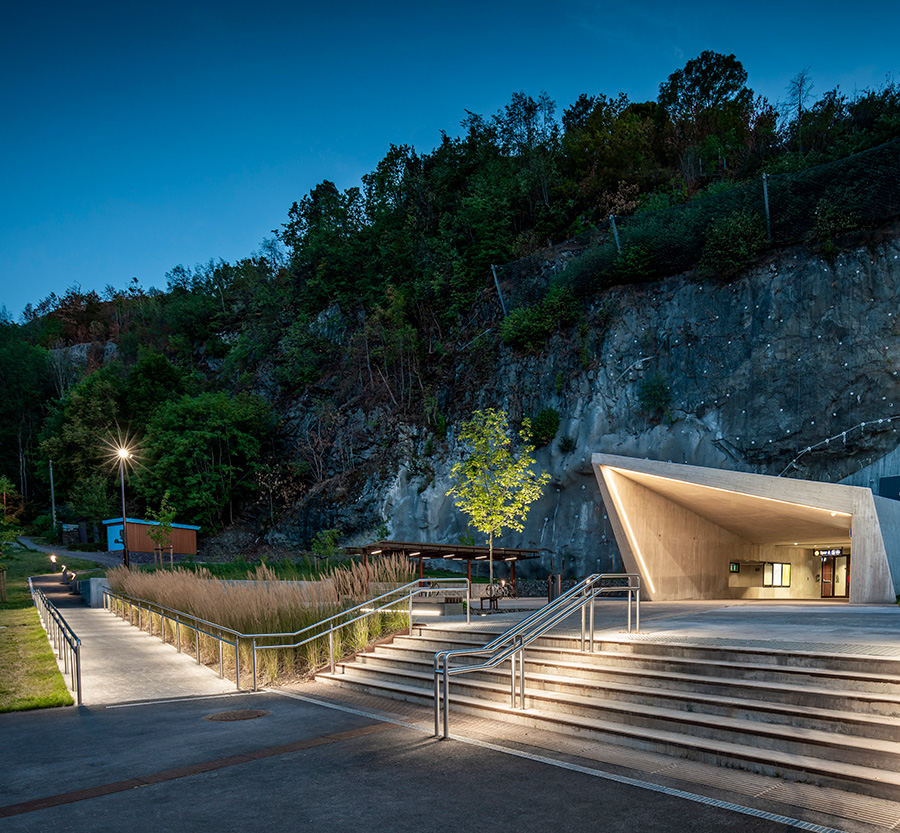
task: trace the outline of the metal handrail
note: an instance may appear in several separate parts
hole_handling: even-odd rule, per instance
[[[41,589],[33,586],[30,576],[28,582],[33,601],[38,612],[43,627],[59,659],[63,661],[63,673],[69,675],[71,680],[70,688],[76,693],[77,705],[82,706],[81,641],[59,612],[55,605],[49,600]]]
[[[171,609],[150,600],[133,597],[105,588],[103,594],[105,609],[112,610],[111,600],[116,600],[114,614],[119,615],[118,599],[130,605],[130,622],[134,625],[134,606],[138,611],[138,628],[142,629],[143,608],[175,623],[177,651],[181,652],[180,629],[181,624],[194,630],[197,660],[200,665],[199,636],[203,634],[219,641],[219,676],[223,678],[223,643],[235,647],[235,686],[240,691],[240,640],[250,640],[253,689],[258,691],[257,652],[262,650],[297,648],[327,634],[329,643],[329,667],[332,674],[335,668],[334,647],[334,633],[370,616],[406,602],[410,631],[413,623],[413,598],[444,593],[465,593],[467,623],[471,621],[471,584],[467,578],[435,578],[415,580],[296,631],[280,633],[243,633],[182,611]],[[257,643],[258,639],[291,639],[306,634],[311,634],[297,641],[262,645]],[[160,637],[165,641],[165,627],[161,620]],[[152,635],[152,619],[148,616],[149,627]],[[359,614],[343,621],[338,621],[355,613]],[[230,634],[234,639],[227,639],[223,634]],[[124,603],[121,613],[124,619]]]
[[[520,708],[525,709],[525,672],[524,651],[527,646],[576,611],[581,610],[581,651],[585,651],[586,609],[589,609],[588,639],[590,652],[594,651],[594,605],[596,597],[605,593],[628,592],[627,631],[631,633],[631,607],[634,600],[636,629],[640,630],[640,574],[595,574],[588,577],[552,602],[506,631],[479,649],[441,650],[434,655],[434,735],[443,739],[449,738],[449,676],[495,667],[506,660],[510,660],[510,688],[511,708],[516,708],[517,695],[516,676],[516,658],[518,654],[519,677],[518,696]],[[450,657],[490,655],[483,662],[471,665],[450,667]],[[613,579],[626,579],[627,585],[603,586],[600,582]],[[443,733],[440,729],[442,700],[443,704]]]

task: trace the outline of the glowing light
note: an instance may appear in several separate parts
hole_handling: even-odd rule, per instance
[[[604,475],[604,479],[609,487],[619,515],[622,519],[625,526],[626,534],[633,551],[637,558],[640,565],[642,575],[646,580],[650,588],[651,592],[655,594],[655,587],[644,560],[628,517],[624,510],[621,499],[618,493],[614,480],[606,475],[607,469],[618,472],[618,470],[611,467],[601,466]]]

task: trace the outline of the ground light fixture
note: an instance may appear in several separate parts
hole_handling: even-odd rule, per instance
[[[55,554],[51,554],[49,557],[51,562],[53,566],[53,572],[56,572],[57,566],[57,558]]]

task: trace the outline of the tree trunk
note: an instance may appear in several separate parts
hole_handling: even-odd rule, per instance
[[[489,584],[492,585],[493,583],[493,567],[492,544],[493,534],[492,530],[489,534]]]

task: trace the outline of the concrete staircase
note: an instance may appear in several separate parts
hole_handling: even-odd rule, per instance
[[[453,732],[453,715],[462,712],[563,732],[582,733],[614,743],[900,801],[900,659],[728,646],[607,638],[595,643],[595,653],[580,653],[578,637],[550,633],[526,649],[526,711],[509,706],[509,665],[451,678],[450,727]],[[337,666],[335,674],[319,674],[317,679],[393,698],[431,704],[433,656],[437,650],[480,647],[496,636],[496,632],[440,627],[414,627],[414,635],[402,636]]]

